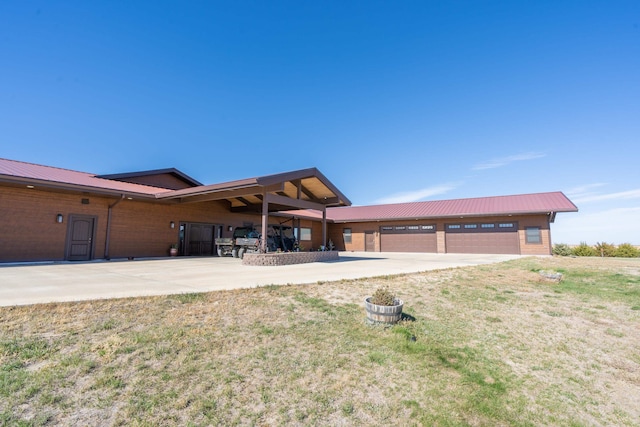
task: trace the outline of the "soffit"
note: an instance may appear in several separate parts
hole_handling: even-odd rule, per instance
[[[191,203],[216,200],[227,202],[233,212],[261,212],[265,194],[268,199],[270,212],[292,209],[292,207],[302,207],[311,206],[326,207],[349,206],[351,202],[321,173],[315,168],[301,170],[240,180],[217,184],[167,192],[159,195],[158,199],[178,200],[183,203]]]

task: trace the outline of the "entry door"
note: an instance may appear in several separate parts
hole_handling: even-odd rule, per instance
[[[186,251],[185,255],[197,256],[208,255],[212,255],[214,247],[214,237],[215,225],[211,224],[188,223],[187,226],[186,241],[185,243]]]
[[[368,252],[374,252],[375,250],[375,235],[374,231],[365,231],[365,251]]]
[[[93,245],[96,217],[86,216],[70,215],[69,220],[66,250],[66,259],[72,261],[85,261],[93,258]]]

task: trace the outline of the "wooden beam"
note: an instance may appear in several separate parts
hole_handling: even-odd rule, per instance
[[[317,197],[309,190],[303,185],[301,184],[299,188],[305,195],[311,199],[317,199]]]
[[[193,196],[183,196],[181,199],[182,203],[191,203],[214,200],[221,200],[253,195],[254,196],[262,194],[264,190],[268,192],[275,191],[282,191],[283,187],[283,184],[277,184],[262,188],[254,186],[232,190],[215,191],[203,194],[197,194]]]
[[[324,210],[325,206],[323,204],[302,200],[294,199],[277,195],[269,193],[266,196],[266,202],[270,203],[302,209]]]
[[[253,204],[247,200],[243,197],[237,197],[235,198],[246,206],[249,206]]]
[[[232,207],[228,210],[233,213],[245,213],[249,212],[254,213],[261,213],[262,205],[263,204],[251,204],[246,206],[244,206]]]

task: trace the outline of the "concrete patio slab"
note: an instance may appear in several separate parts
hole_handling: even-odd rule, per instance
[[[440,254],[402,253],[340,252],[340,261],[272,267],[243,266],[240,259],[211,257],[203,258],[178,257],[174,258],[98,261],[83,263],[64,262],[27,264],[0,264],[0,306],[6,306],[110,298],[161,295],[247,288],[269,285],[301,284],[416,272],[464,266],[495,263],[521,257],[517,255]]]

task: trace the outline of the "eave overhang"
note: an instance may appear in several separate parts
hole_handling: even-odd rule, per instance
[[[155,195],[143,192],[119,189],[112,189],[96,186],[85,185],[44,180],[40,179],[22,177],[18,177],[0,174],[0,182],[37,189],[42,188],[81,193],[87,193],[99,195],[120,197],[124,194],[127,198],[143,199],[152,201],[157,200]]]
[[[324,209],[328,207],[345,206],[350,206],[351,202],[321,173],[315,167],[291,172],[253,178],[166,192],[157,195],[158,200],[173,200],[182,203],[191,203],[208,201],[223,200],[227,202],[232,212],[262,212],[263,201],[267,198],[270,213],[294,208],[303,209]]]

